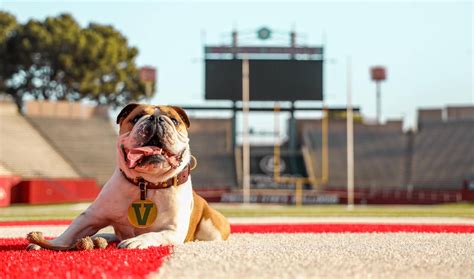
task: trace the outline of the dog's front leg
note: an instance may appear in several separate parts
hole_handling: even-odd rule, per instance
[[[41,242],[34,244],[30,244],[28,247],[29,250],[37,250],[41,247],[42,248],[54,250],[67,250],[72,248],[77,240],[87,236],[92,236],[99,230],[104,227],[108,225],[105,219],[100,218],[88,210],[80,214],[72,223],[61,235],[54,239],[50,240],[42,240]]]
[[[121,241],[118,246],[118,248],[137,248],[142,249],[150,247],[165,245],[175,245],[184,243],[184,239],[183,235],[174,230],[165,230],[158,232],[153,232],[145,233],[141,235]]]

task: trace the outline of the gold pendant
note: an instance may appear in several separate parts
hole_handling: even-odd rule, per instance
[[[152,225],[156,219],[158,212],[156,204],[152,201],[148,199],[143,200],[136,200],[129,206],[128,211],[128,219],[131,224],[135,227],[140,228],[146,228]]]

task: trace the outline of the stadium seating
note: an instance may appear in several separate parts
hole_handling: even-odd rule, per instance
[[[4,166],[0,164],[0,176],[12,175],[11,174],[13,173],[9,170]]]
[[[213,119],[195,118],[191,120],[191,126],[189,131],[191,151],[198,161],[198,166],[192,173],[193,186],[196,188],[222,188],[233,187],[237,185],[236,178],[236,171],[234,157],[234,152],[232,149],[232,124],[230,119]]]
[[[114,170],[116,150],[115,145],[117,133],[112,123],[109,119],[97,117],[92,117],[88,119],[80,119],[58,118],[35,116],[30,116],[28,119],[41,134],[77,171],[83,177],[95,178],[101,186],[110,178]]]
[[[470,120],[449,120],[445,122],[429,123],[425,123],[422,128],[417,134],[414,141],[411,184],[416,188],[431,188],[458,189],[461,187],[464,180],[474,180],[474,121]]]
[[[474,149],[471,145],[474,141],[474,119],[469,112],[473,110],[462,106],[462,110],[450,107],[451,111],[446,120],[442,118],[442,109],[420,110],[418,131],[403,134],[400,123],[390,122],[384,125],[368,125],[361,123],[354,123],[355,187],[374,189],[388,188],[423,189],[460,189],[464,181],[474,181]],[[333,187],[340,187],[347,184],[346,133],[346,122],[339,120],[329,120],[329,182],[322,186]],[[321,169],[322,137],[320,120],[298,120],[297,127],[299,138],[299,142],[310,150],[312,156],[316,177],[322,177]]]
[[[400,126],[396,125],[368,125],[360,123],[355,123],[354,128],[355,184],[356,187],[370,188],[391,187],[402,187],[403,182],[404,164],[406,140]],[[333,120],[329,122],[328,141],[329,169],[328,186],[340,187],[347,184],[346,122],[339,120]],[[317,120],[305,121],[307,125],[301,124],[303,128],[301,136],[303,144],[308,147],[313,157],[314,171],[317,178],[322,178],[322,162],[321,158],[322,150],[322,143],[321,122]]]
[[[24,177],[78,177],[79,175],[70,165],[38,132],[23,116],[18,113],[16,107],[13,103],[2,101],[0,104],[0,133],[1,137],[0,152],[0,164],[5,169],[15,174]]]
[[[8,102],[10,114],[2,107],[2,122],[9,124],[1,126],[2,134],[9,135],[2,146],[0,157],[0,172],[6,174],[12,173],[25,177],[86,177],[95,178],[100,185],[106,182],[114,170],[116,151],[115,145],[117,133],[113,124],[101,108],[82,107],[75,103],[67,103],[63,102],[51,103],[34,101],[27,103],[26,116],[19,115],[14,105]],[[234,153],[232,146],[232,126],[230,119],[192,119],[190,133],[192,153],[198,158],[199,165],[193,172],[192,178],[196,188],[225,188],[237,186],[235,170]],[[7,147],[18,141],[17,137],[21,141],[27,141],[27,146],[36,146],[35,152],[42,155],[35,156],[33,161],[26,154],[24,149],[9,150]],[[37,158],[42,158],[41,164],[34,163]],[[10,156],[13,160],[5,161]],[[55,165],[46,169],[45,166]],[[9,154],[16,151],[16,155]],[[56,173],[46,171],[50,169]]]

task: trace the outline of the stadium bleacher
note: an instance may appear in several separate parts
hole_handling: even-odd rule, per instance
[[[1,123],[0,128],[2,133],[0,155],[0,175],[18,175],[24,177],[45,178],[64,177],[90,177],[96,179],[99,185],[103,185],[110,177],[115,167],[116,150],[115,145],[117,133],[115,125],[109,118],[106,110],[102,107],[87,106],[76,103],[31,101],[26,104],[25,116],[18,113],[13,103],[5,101],[1,103]],[[193,172],[192,178],[196,188],[227,188],[237,186],[235,170],[234,153],[232,146],[232,124],[230,119],[198,119],[191,119],[190,138],[191,151],[198,159],[198,166]],[[28,154],[27,146],[35,146],[32,154]],[[8,148],[19,143],[19,148]]]
[[[443,109],[439,109],[442,113],[426,113],[436,111],[432,109],[420,109],[418,112],[418,130],[415,134],[412,147],[413,151],[410,174],[411,173],[410,185],[415,189],[459,189],[463,183],[470,181],[474,181],[474,106],[449,106]]]
[[[10,175],[13,173],[9,170],[4,166],[0,164],[0,176]]]
[[[24,177],[57,177],[66,178],[79,177],[79,175],[61,155],[58,151],[53,148],[24,117],[17,112],[17,108],[13,103],[3,100],[0,104],[0,135],[2,135],[0,139],[0,164],[5,169],[14,174]]]
[[[462,188],[463,181],[474,181],[474,107],[449,107],[445,109],[419,109],[418,114],[418,131],[403,133],[401,123],[397,121],[390,121],[382,125],[371,125],[355,122],[354,127],[355,187],[374,189],[389,188],[418,189],[442,189],[446,190]],[[325,187],[341,187],[347,184],[346,125],[345,121],[339,120],[330,120],[328,129],[329,179]],[[321,170],[322,136],[320,120],[298,120],[297,127],[300,143],[309,149],[312,157],[314,172],[317,178],[322,176]]]
[[[192,173],[193,186],[197,188],[227,188],[237,186],[234,152],[232,148],[232,124],[231,119],[220,119],[194,118],[190,120],[191,124],[189,132],[191,151],[193,155],[197,158],[198,166]]]
[[[420,188],[424,189],[431,188],[456,189],[460,187],[463,180],[474,180],[474,121],[466,120],[447,120],[449,121],[435,123],[423,124],[423,127],[417,134],[414,141],[414,148],[411,184],[416,188]]]
[[[361,123],[355,123],[354,130],[355,182],[356,187],[370,188],[391,187],[401,187],[403,182],[404,162],[406,140],[400,126],[396,125],[368,125]],[[346,185],[347,181],[346,125],[345,121],[337,120],[329,121],[328,132],[329,175],[327,185],[338,187]],[[312,154],[314,171],[317,178],[322,178],[322,142],[321,121],[307,121],[302,133],[302,144],[306,145]]]
[[[96,179],[100,185],[103,185],[111,176],[115,168],[115,161],[116,149],[115,145],[117,134],[113,125],[109,119],[95,117],[87,119],[74,119],[31,116],[27,118],[40,133],[70,164],[83,177],[91,177]]]
[[[104,106],[93,106],[70,102],[51,102],[31,101],[26,104],[26,119],[38,132],[69,164],[81,177],[95,178],[99,185],[102,185],[109,179],[115,168],[115,144],[117,133],[113,123],[108,116],[108,108]]]

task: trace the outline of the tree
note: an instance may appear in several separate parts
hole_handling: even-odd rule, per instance
[[[85,28],[81,27],[70,14],[63,14],[56,17],[48,17],[43,21],[31,20],[24,24],[18,24],[13,16],[4,12],[0,12],[0,90],[12,96],[20,111],[25,97],[29,96],[35,99],[76,101],[82,99],[87,99],[100,104],[108,104],[114,106],[124,105],[132,100],[137,100],[145,96],[145,86],[139,79],[138,70],[134,60],[139,52],[136,48],[128,46],[128,41],[122,34],[111,26],[92,23]]]
[[[14,16],[0,11],[0,92],[6,92],[6,83],[4,79],[6,75],[2,73],[7,73],[12,70],[9,69],[9,65],[6,60],[7,56],[6,55],[6,43],[9,38],[14,34],[17,28],[17,22]]]

